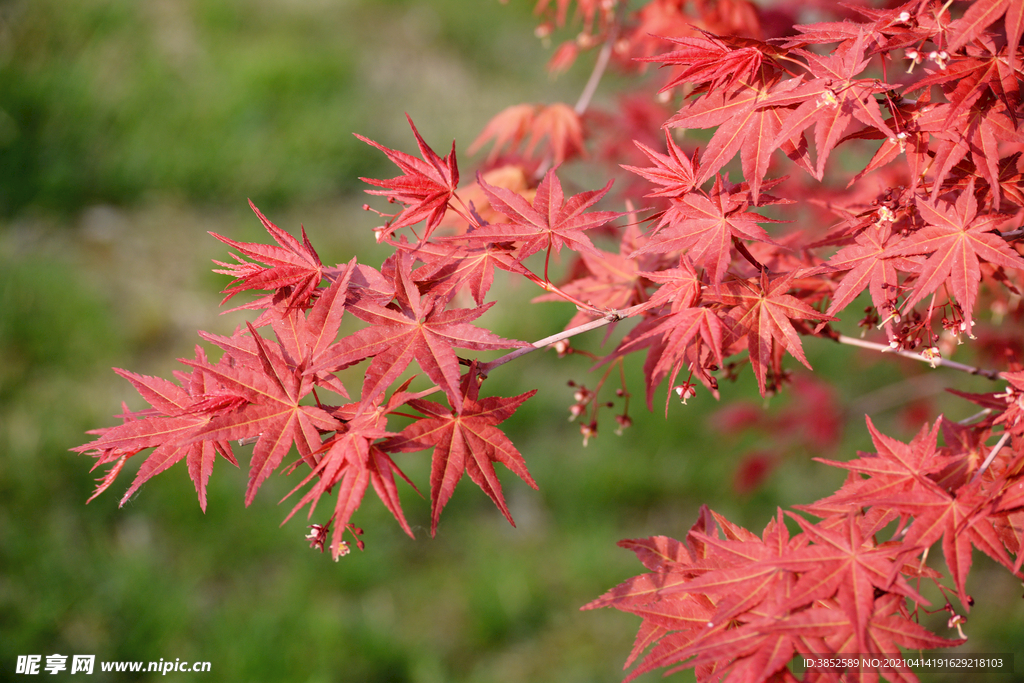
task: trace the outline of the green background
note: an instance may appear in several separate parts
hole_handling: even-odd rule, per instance
[[[304,225],[324,261],[380,263],[358,176],[393,176],[384,156],[352,137],[354,131],[394,148],[416,151],[403,114],[410,113],[429,144],[443,153],[455,138],[463,150],[495,112],[516,102],[575,101],[590,62],[555,81],[543,69],[551,49],[534,37],[530,3],[483,0],[152,0],[9,0],[0,5],[0,679],[12,679],[18,654],[95,654],[98,660],[209,660],[212,681],[617,681],[640,619],[610,610],[579,612],[579,607],[642,569],[631,553],[614,547],[619,538],[685,534],[702,503],[759,532],[778,506],[810,502],[839,486],[843,472],[809,461],[820,453],[749,430],[727,435],[712,427],[716,403],[703,391],[687,407],[672,403],[668,416],[642,408],[638,358],[629,363],[635,427],[616,437],[612,411],[603,411],[599,437],[583,448],[576,423],[567,422],[572,380],[595,386],[587,359],[537,354],[493,373],[489,393],[509,396],[539,387],[539,393],[506,425],[541,491],[500,472],[517,529],[511,528],[482,493],[465,480],[444,512],[436,539],[429,536],[429,504],[403,485],[402,500],[418,540],[409,540],[371,494],[357,514],[368,548],[336,563],[307,546],[301,517],[279,526],[290,506],[276,504],[296,482],[275,475],[247,510],[242,503],[247,471],[217,463],[205,516],[182,464],[150,482],[120,510],[116,505],[138,465],[130,465],[110,491],[86,506],[95,479],[90,459],[67,452],[88,439],[84,431],[110,425],[123,400],[134,410],[144,405],[110,366],[167,377],[198,341],[197,329],[228,335],[245,317],[219,314],[219,292],[228,280],[208,271],[227,252],[207,231],[250,242],[264,239],[247,197],[287,231]],[[847,408],[847,437],[824,455],[843,459],[870,446],[862,420],[866,409],[890,435],[908,439],[913,433],[902,415],[925,399],[957,420],[974,411],[940,397],[943,385],[983,391],[986,384],[889,360],[878,366],[869,354],[807,339],[808,357]],[[1021,651],[1023,613],[1019,584],[977,553],[969,587],[977,601],[968,629],[973,652]],[[558,331],[574,312],[567,306],[528,303],[537,292],[500,280],[492,295],[505,301],[485,319],[501,334],[531,341]],[[732,480],[743,455],[760,447],[786,454],[783,462],[755,493],[736,495]],[[742,399],[771,417],[784,414],[792,396],[762,403],[746,370],[739,383],[722,385],[726,405]],[[425,492],[430,464],[424,454],[410,454],[399,462]],[[89,680],[132,680],[134,675],[97,673]],[[600,332],[579,344],[600,352]],[[170,674],[166,680],[194,680],[202,674]],[[477,160],[462,156],[464,178]]]

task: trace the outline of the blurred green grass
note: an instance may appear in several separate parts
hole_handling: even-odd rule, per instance
[[[356,176],[390,175],[382,156],[350,135],[355,130],[394,148],[412,149],[405,110],[437,150],[455,136],[463,149],[493,112],[522,100],[575,99],[580,79],[547,80],[526,4],[455,0],[241,1],[11,0],[0,7],[0,450],[0,679],[12,676],[18,654],[95,654],[99,660],[209,660],[218,681],[617,681],[639,620],[614,611],[579,612],[577,608],[643,568],[614,542],[624,537],[685,534],[702,502],[758,532],[778,506],[811,501],[837,486],[843,474],[796,453],[751,496],[735,496],[731,482],[740,457],[762,438],[753,433],[727,440],[708,426],[716,405],[703,391],[689,406],[647,414],[634,381],[634,427],[619,438],[606,411],[599,436],[583,449],[576,424],[567,422],[571,380],[595,384],[586,360],[542,354],[495,372],[488,384],[500,396],[541,389],[507,425],[541,490],[501,474],[517,529],[510,528],[485,496],[465,481],[445,510],[437,538],[429,539],[429,505],[405,486],[401,498],[419,538],[411,542],[371,495],[355,519],[366,530],[367,550],[334,563],[306,546],[301,518],[278,527],[290,507],[276,504],[296,482],[274,476],[248,510],[241,503],[247,474],[218,462],[204,516],[182,465],[149,482],[122,510],[116,504],[135,469],[89,506],[91,462],[66,451],[86,439],[84,431],[111,424],[121,401],[140,409],[139,399],[109,366],[167,376],[198,340],[195,329],[227,334],[244,318],[217,314],[224,278],[210,274],[210,261],[226,252],[207,230],[251,242],[264,237],[244,202],[250,196],[280,225],[295,233],[303,222],[325,262],[380,259]],[[991,652],[1019,649],[1021,611],[1012,580],[978,557],[971,631]],[[821,376],[839,381],[843,399],[861,396],[902,376],[892,365],[850,367],[865,355],[808,340],[808,355]],[[533,340],[558,331],[573,311],[553,304],[528,305],[533,291],[500,283],[495,289],[530,315],[490,313],[499,334]],[[853,416],[838,458],[869,446],[860,415]],[[412,453],[399,462],[425,491],[429,462]],[[751,380],[722,388],[729,400],[757,396]],[[881,417],[889,434],[910,436],[897,420]],[[579,343],[597,351],[599,335]]]

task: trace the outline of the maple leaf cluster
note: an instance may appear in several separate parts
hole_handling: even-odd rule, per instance
[[[494,466],[499,462],[535,488],[523,457],[499,427],[535,392],[505,398],[480,393],[491,371],[540,348],[583,354],[568,343],[577,334],[630,321],[603,355],[586,354],[605,372],[594,390],[577,384],[571,413],[585,440],[596,435],[607,381],[616,367],[621,373],[619,431],[630,426],[624,358],[643,352],[642,384],[649,409],[666,383],[664,412],[704,390],[716,397],[748,364],[763,397],[788,389],[787,355],[810,369],[803,338],[866,346],[1007,382],[1001,391],[961,395],[984,411],[960,423],[939,417],[908,444],[883,435],[867,420],[876,451],[846,463],[824,460],[851,473],[839,492],[775,517],[759,537],[705,508],[683,543],[662,536],[624,542],[648,569],[586,607],[614,606],[644,619],[629,662],[643,658],[631,676],[659,667],[693,667],[700,680],[796,680],[787,667],[794,654],[895,654],[904,648],[952,647],[964,641],[929,632],[919,622],[922,582],[932,582],[945,597],[952,629],[971,606],[967,580],[975,547],[1019,577],[1024,556],[1024,376],[1014,343],[1022,321],[1024,181],[1020,42],[1024,21],[1020,3],[1004,0],[888,2],[881,8],[812,2],[835,19],[799,25],[800,3],[776,3],[769,11],[745,0],[650,0],[538,0],[543,40],[575,25],[583,28],[556,51],[550,68],[561,71],[590,49],[596,52],[594,74],[577,104],[518,104],[498,113],[470,149],[494,143],[473,180],[461,181],[455,146],[442,158],[409,121],[420,157],[359,137],[395,162],[401,176],[364,180],[398,209],[373,231],[394,252],[377,268],[358,262],[325,267],[304,232],[299,241],[253,208],[276,245],[249,244],[215,236],[241,253],[215,271],[233,277],[224,301],[249,290],[263,294],[238,308],[259,312],[232,336],[200,335],[222,351],[215,363],[200,348],[171,381],[118,370],[152,407],[133,412],[77,450],[110,467],[93,497],[110,486],[129,458],[150,449],[123,501],[154,475],[185,458],[204,510],[206,484],[217,455],[236,465],[232,442],[253,443],[246,503],[275,469],[304,472],[293,513],[336,493],[327,524],[313,524],[312,545],[344,555],[354,515],[370,486],[411,537],[398,494],[396,454],[430,450],[431,529],[465,473],[512,522]],[[473,323],[489,309],[497,269],[539,287],[538,301],[570,303],[575,309],[563,333],[530,343],[506,339]],[[611,64],[636,88],[611,113],[590,107],[595,86]],[[978,346],[1000,369],[985,370],[949,360],[962,342],[981,338]],[[567,188],[573,163],[614,176],[602,189]],[[339,372],[365,363],[358,400],[351,398]],[[952,586],[924,558],[940,542]],[[825,411],[821,434],[835,434],[840,411]],[[868,341],[845,336],[836,328],[856,320]],[[836,680],[835,672],[811,670],[804,680]],[[889,680],[915,680],[910,672],[882,669]],[[834,159],[841,148],[852,152],[852,171]],[[492,360],[465,353],[515,349]],[[848,316],[863,293],[872,305]]]
[[[822,519],[814,525],[798,514],[779,511],[760,537],[704,507],[684,543],[663,536],[623,541],[619,545],[634,551],[650,572],[626,581],[583,608],[612,607],[641,616],[643,621],[626,667],[651,648],[626,680],[658,667],[696,668],[699,680],[796,680],[787,666],[796,654],[815,662],[822,654],[870,656],[892,660],[904,648],[924,650],[961,645],[967,637],[944,638],[921,626],[918,611],[931,603],[920,593],[921,582],[933,583],[945,598],[951,629],[965,620],[949,601],[955,593],[965,614],[974,604],[964,584],[977,548],[1018,576],[1022,576],[1024,515],[1022,456],[1003,453],[997,467],[982,468],[980,445],[1006,412],[975,427],[940,420],[906,444],[882,434],[867,420],[877,451],[848,462],[822,461],[849,470],[852,475],[838,492],[815,503],[795,507]],[[942,574],[924,563],[921,555],[939,541],[954,587],[941,583]],[[911,672],[883,666],[878,673],[893,681],[916,680]],[[806,673],[810,680],[833,680],[838,671],[811,666]],[[893,522],[892,540],[879,542],[876,537]],[[798,524],[801,532],[791,535],[784,521],[787,516]],[[937,447],[940,426],[948,446]]]
[[[230,442],[255,440],[245,501],[249,505],[262,484],[294,448],[300,459],[290,469],[304,463],[310,470],[297,489],[310,485],[291,513],[309,504],[311,517],[322,495],[337,488],[337,502],[327,524],[317,526],[318,531],[333,526],[332,550],[336,558],[348,550],[342,537],[370,484],[407,534],[413,535],[400,504],[395,475],[409,481],[390,455],[433,448],[431,487],[433,534],[441,511],[465,471],[511,520],[493,464],[499,461],[535,487],[519,452],[496,426],[509,417],[534,391],[513,398],[479,397],[480,375],[474,363],[463,373],[455,349],[483,350],[522,347],[525,343],[506,339],[470,324],[490,307],[456,308],[449,305],[456,291],[440,277],[421,289],[411,273],[412,256],[399,251],[378,270],[352,261],[332,268],[324,267],[305,235],[300,243],[252,207],[278,246],[241,243],[216,235],[254,261],[235,256],[237,263],[220,270],[238,278],[226,291],[229,298],[242,291],[271,289],[272,293],[240,308],[263,310],[256,320],[229,337],[199,333],[224,352],[216,364],[199,347],[193,360],[182,361],[190,370],[176,373],[179,383],[120,370],[152,407],[142,411],[125,411],[122,425],[95,431],[99,438],[74,450],[96,456],[96,466],[111,465],[92,498],[110,486],[129,458],[154,446],[122,500],[122,506],[146,480],[184,458],[205,511],[207,483],[217,454],[238,466]],[[370,358],[358,402],[324,405],[316,389],[344,398],[350,396],[336,372]],[[387,418],[406,404],[423,414],[400,432],[388,431]],[[435,387],[419,392],[406,391],[410,380],[398,381],[414,361]],[[366,325],[338,339],[345,311]],[[438,388],[445,393],[449,407],[422,399]]]

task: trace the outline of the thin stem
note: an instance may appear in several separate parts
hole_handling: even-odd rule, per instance
[[[546,254],[545,258],[544,271],[544,278],[545,284],[551,284],[549,274],[549,266],[550,258],[552,247],[552,238],[549,232],[548,238],[548,242]]]
[[[591,415],[591,422],[596,424],[597,418],[597,414],[599,410],[603,405],[600,400],[600,393],[608,377],[615,367],[615,365],[622,365],[622,358],[619,358],[618,361],[609,366],[599,381],[594,390],[594,397],[592,401],[593,407]]]
[[[979,469],[975,474],[970,483],[973,483],[978,480],[990,465],[999,451],[1000,451],[1010,436],[1010,432],[1005,430],[1000,439],[992,449]]]
[[[927,363],[933,367],[941,366],[965,372],[972,375],[982,376],[992,380],[1001,379],[1001,372],[994,370],[984,369],[937,357],[932,358],[913,352],[902,350],[897,350],[888,345],[870,342],[840,334],[836,339],[838,343],[856,346],[875,350],[880,352],[893,354]]]
[[[962,425],[967,425],[971,423],[986,417],[994,411],[990,408],[986,408],[968,417],[958,421],[957,424]]]
[[[618,38],[619,28],[619,23],[617,19],[611,26],[606,39],[599,53],[593,70],[574,108],[576,115],[582,115],[586,111],[598,87],[609,62],[615,42]]]
[[[567,293],[549,281],[542,279],[530,271],[521,274],[527,279],[546,291],[552,293],[575,305],[581,310],[590,312],[599,315],[603,315],[604,311],[597,309],[593,305],[586,303]]]
[[[466,214],[450,201],[449,200],[448,207],[455,212],[472,226],[477,228],[481,227],[478,222],[473,216],[473,212],[456,192],[452,195],[465,210]]]
[[[574,112],[579,116],[583,115],[589,107],[606,70],[619,33],[620,20],[618,16],[609,28],[607,36],[595,62],[594,67],[574,108]],[[549,154],[539,166],[534,175],[538,178],[542,177],[551,166],[553,160]]]
[[[534,342],[529,346],[520,348],[496,359],[478,366],[478,371],[481,376],[486,376],[491,370],[532,352],[549,346],[558,342],[589,331],[600,328],[629,317],[643,309],[648,304],[639,304],[629,308],[605,313],[603,317],[577,326]]]
[[[767,271],[767,268],[762,264],[752,255],[744,244],[735,236],[732,239],[733,244],[737,250],[744,258],[758,269],[758,271],[763,272]]]

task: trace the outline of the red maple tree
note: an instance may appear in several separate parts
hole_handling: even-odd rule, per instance
[[[963,633],[935,634],[919,624],[923,583],[937,585],[956,626],[974,602],[966,590],[974,548],[1024,578],[1024,373],[1009,341],[988,342],[985,352],[1001,366],[988,371],[950,359],[961,342],[1019,335],[1022,323],[1024,180],[1020,45],[1024,11],[1016,0],[809,3],[830,20],[799,24],[804,3],[779,2],[763,9],[746,0],[539,0],[540,35],[578,26],[575,37],[557,49],[551,67],[561,71],[590,50],[595,53],[593,74],[577,104],[518,104],[498,113],[472,147],[494,142],[473,183],[461,184],[455,146],[441,158],[410,122],[419,158],[359,136],[399,166],[402,176],[364,180],[401,209],[374,233],[395,251],[378,267],[356,262],[325,267],[304,232],[300,241],[254,210],[277,246],[218,238],[241,253],[216,271],[233,276],[224,301],[252,289],[264,294],[239,308],[260,312],[230,337],[201,334],[223,352],[214,363],[201,348],[172,381],[118,370],[152,407],[132,412],[77,449],[109,467],[93,497],[112,485],[128,459],[151,448],[121,504],[145,481],[184,459],[204,510],[207,482],[217,455],[237,465],[231,441],[253,444],[246,504],[295,447],[305,489],[292,513],[334,492],[335,508],[308,538],[337,558],[349,551],[344,533],[362,534],[351,520],[370,485],[410,536],[396,484],[395,452],[430,451],[431,532],[464,473],[512,520],[493,464],[501,463],[533,487],[526,461],[499,426],[536,392],[506,398],[486,395],[488,373],[539,348],[567,350],[574,335],[629,320],[635,321],[599,366],[645,350],[643,378],[649,407],[667,378],[666,413],[674,395],[685,403],[702,385],[717,398],[729,393],[720,383],[750,365],[762,396],[790,390],[789,355],[809,368],[801,337],[818,336],[988,377],[1000,384],[987,394],[957,393],[983,410],[962,423],[938,417],[907,444],[883,434],[867,419],[875,450],[848,461],[821,460],[850,472],[840,490],[795,512],[779,511],[758,536],[704,507],[684,542],[659,536],[620,542],[648,569],[585,607],[614,607],[641,616],[629,678],[654,668],[694,668],[699,681],[794,681],[794,655],[884,656],[961,644]],[[488,308],[495,267],[537,285],[541,299],[575,306],[565,332],[531,343],[506,339],[473,324]],[[889,664],[849,672],[811,664],[802,680],[917,680],[912,672]],[[633,90],[619,112],[595,112],[590,100],[608,67],[620,69]],[[585,439],[595,435],[604,379],[598,390],[578,389],[573,410]],[[564,173],[574,163],[611,177],[602,189],[565,192]],[[870,298],[859,339],[836,331],[864,291]],[[552,282],[549,258],[565,249],[577,255],[564,280]],[[352,399],[337,372],[366,362],[358,399]],[[840,169],[835,152],[857,149],[860,168]],[[949,577],[923,562],[939,543]],[[681,133],[710,128],[702,151]],[[488,362],[465,352],[515,349]],[[355,318],[358,329],[339,338],[342,318]],[[619,243],[613,252],[594,245],[610,237]],[[349,402],[325,404],[317,389]],[[406,370],[422,370],[414,390]]]

